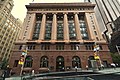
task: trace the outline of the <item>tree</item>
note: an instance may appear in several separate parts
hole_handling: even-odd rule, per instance
[[[1,64],[1,69],[6,69],[8,61],[9,60],[4,59]]]
[[[111,55],[113,62],[119,64],[120,66],[120,55],[117,53],[111,53]]]

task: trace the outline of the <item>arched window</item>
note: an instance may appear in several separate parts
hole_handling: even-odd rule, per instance
[[[42,58],[41,56],[40,63],[40,67],[48,67],[48,57],[47,56],[43,56]]]
[[[59,55],[56,59],[56,71],[64,71],[65,67],[64,66],[64,57],[60,56]]]
[[[81,62],[79,57],[78,56],[74,56],[72,59],[72,66],[73,68],[78,67],[76,68],[81,68]]]
[[[25,62],[24,67],[32,67],[33,59],[31,56],[27,56],[25,59]]]

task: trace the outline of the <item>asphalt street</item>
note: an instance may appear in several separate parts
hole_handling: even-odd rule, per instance
[[[116,69],[112,68],[108,68],[110,69],[104,69],[93,72],[90,70],[84,70],[74,73],[76,72],[61,72],[55,73],[57,72],[48,73],[40,74],[36,74],[34,77],[26,76],[22,77],[23,79],[25,77],[26,79],[27,80],[120,80],[120,68],[114,68]],[[7,78],[4,80],[21,80],[21,77],[20,76],[16,76],[18,77],[13,77]]]

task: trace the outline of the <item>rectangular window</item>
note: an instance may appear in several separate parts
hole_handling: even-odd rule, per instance
[[[25,31],[24,36],[28,35],[27,34],[27,31]]]
[[[63,23],[62,23],[58,21],[57,30],[57,40],[63,40]]]
[[[96,37],[96,40],[99,41],[99,39],[100,38]]]
[[[41,45],[41,50],[50,50],[50,45],[46,44],[48,45]]]
[[[41,22],[37,23],[36,23],[33,35],[33,38],[31,39],[36,40],[40,37],[39,36],[40,30]]]
[[[76,35],[75,30],[74,22],[69,22],[69,34],[70,40],[75,40],[76,39]]]
[[[19,60],[15,60],[13,67],[17,67],[18,65]]]
[[[93,50],[94,49],[93,45],[85,45],[87,51],[88,50]]]
[[[28,47],[28,50],[35,50],[35,45],[28,45],[27,49]]]
[[[64,45],[56,45],[56,50],[64,50]]]
[[[98,32],[94,31],[94,34],[97,35],[97,33]]]
[[[99,45],[100,50],[103,50],[102,45]]]
[[[80,50],[80,46],[78,45],[71,45],[71,50]]]
[[[46,27],[45,36],[45,40],[50,40],[51,38],[52,25],[52,22],[51,21],[49,22],[50,21],[46,22]]]
[[[41,27],[42,15],[43,14],[36,14],[36,23],[34,29],[33,35],[32,39],[34,40],[38,40],[39,38],[40,31]],[[32,17],[29,17],[29,21],[31,18]],[[28,29],[28,25],[26,28]]]
[[[81,33],[82,36],[82,39],[86,40],[90,39],[89,38],[87,27],[85,20],[85,15],[80,15],[79,13],[78,18],[79,16],[79,20],[80,26],[79,24]]]

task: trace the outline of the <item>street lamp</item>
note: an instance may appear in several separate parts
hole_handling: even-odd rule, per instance
[[[120,55],[120,49],[119,51],[120,46],[116,45],[117,50]]]
[[[19,65],[20,63],[21,67],[20,76],[22,76],[22,72],[24,67],[25,62],[25,58],[26,58],[28,52],[27,51],[27,47],[24,45],[23,44],[22,53],[20,57],[20,59],[18,63]]]
[[[101,67],[102,65],[102,64],[99,53],[100,48],[98,44],[97,46],[95,43],[94,49],[95,53],[94,51],[94,56],[95,60],[99,60],[100,64]]]

